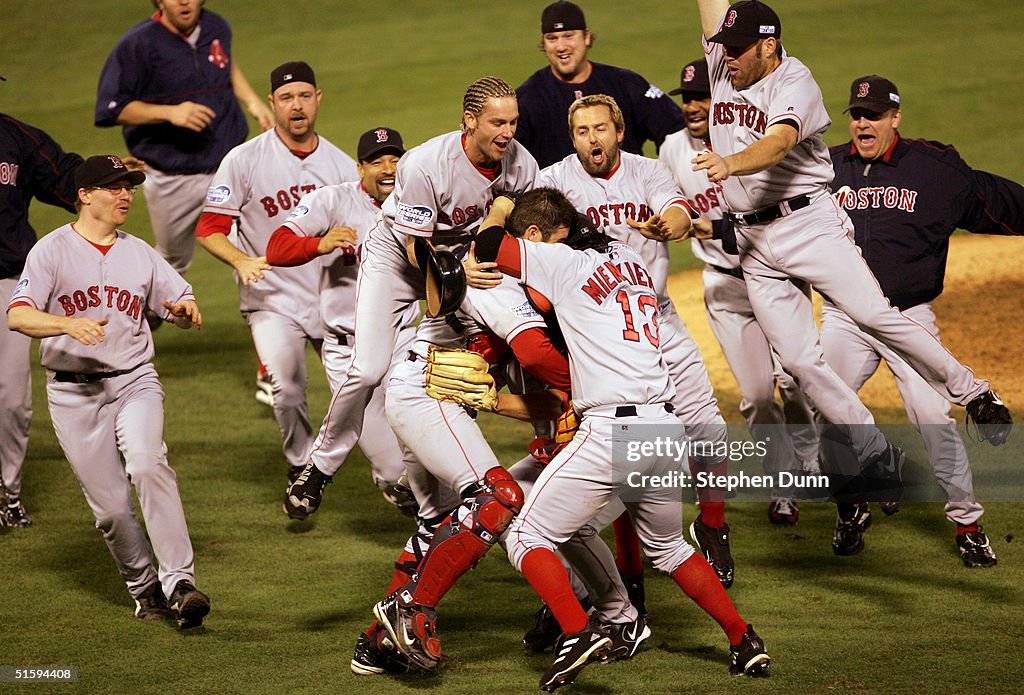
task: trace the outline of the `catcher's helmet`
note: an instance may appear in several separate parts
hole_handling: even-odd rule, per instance
[[[458,309],[466,295],[467,281],[462,263],[455,255],[448,251],[431,249],[427,258],[426,289],[427,316],[431,318],[452,314]]]

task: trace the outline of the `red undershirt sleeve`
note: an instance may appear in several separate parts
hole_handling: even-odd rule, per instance
[[[532,328],[524,331],[511,340],[510,346],[515,356],[526,371],[550,387],[569,392],[571,387],[568,359],[555,348],[545,332],[539,328]]]
[[[317,249],[319,242],[319,237],[305,237],[297,234],[286,226],[282,226],[274,231],[268,243],[266,254],[267,262],[273,266],[298,266],[311,261],[319,255]]]
[[[203,212],[198,222],[196,229],[196,237],[203,238],[219,233],[223,234],[226,236],[230,233],[233,220],[232,216],[224,214],[211,212]]]

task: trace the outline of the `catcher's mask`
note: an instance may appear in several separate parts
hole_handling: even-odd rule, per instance
[[[465,297],[467,288],[467,281],[462,263],[455,255],[447,251],[430,249],[427,257],[426,288],[427,316],[431,318],[450,315],[458,309]]]

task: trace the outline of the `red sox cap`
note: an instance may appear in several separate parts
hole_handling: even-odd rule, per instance
[[[761,39],[772,37],[781,39],[781,23],[779,17],[771,7],[757,0],[745,0],[732,5],[726,13],[721,30],[716,34],[708,39],[709,42],[743,46],[751,44]]]
[[[78,189],[100,187],[115,181],[126,180],[133,186],[141,184],[147,178],[143,172],[129,170],[120,158],[114,155],[99,155],[90,157],[75,171],[75,184]]]
[[[316,81],[314,71],[306,62],[300,61],[292,61],[280,65],[271,72],[270,81],[271,93],[273,93],[282,86],[294,82],[304,82],[316,86]]]
[[[880,114],[894,108],[900,109],[900,96],[896,85],[886,78],[876,75],[869,75],[854,79],[851,85],[849,106],[844,112],[857,108],[866,110],[873,113]]]
[[[681,72],[680,79],[680,87],[669,92],[670,95],[688,94],[703,95],[710,95],[711,91],[710,85],[709,74],[706,60],[703,58],[693,61],[684,66]]]
[[[403,141],[399,132],[393,129],[381,126],[367,131],[360,137],[357,148],[357,157],[360,162],[369,162],[386,152],[391,152],[400,157],[405,153]]]
[[[561,0],[546,6],[542,13],[541,22],[541,34],[564,31],[583,30],[587,29],[584,13],[580,7],[571,2]]]

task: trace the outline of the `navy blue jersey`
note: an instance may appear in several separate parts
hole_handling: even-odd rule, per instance
[[[855,227],[855,240],[885,294],[896,308],[905,309],[932,300],[942,292],[950,236],[958,228],[985,234],[1016,235],[1024,233],[1024,188],[1010,180],[985,172],[971,169],[952,146],[925,140],[899,138],[897,133],[897,140],[885,155],[871,162],[861,159],[851,141],[830,149],[835,175],[833,190],[849,187],[852,191],[839,193],[837,199],[851,217]]]
[[[567,118],[570,105],[578,98],[594,94],[605,94],[614,98],[621,109],[626,127],[621,150],[641,155],[644,142],[650,139],[659,148],[666,135],[685,128],[685,121],[681,109],[664,93],[637,73],[625,69],[592,62],[591,76],[584,83],[572,84],[559,80],[548,66],[536,72],[517,88],[520,117],[515,137],[534,157],[542,169],[560,160],[575,151],[570,135]]]
[[[124,138],[130,153],[161,171],[179,173],[196,173],[215,170],[226,153],[245,140],[248,130],[245,116],[234,94],[230,77],[231,30],[226,20],[211,11],[203,10],[200,17],[198,42],[195,48],[180,35],[163,26],[156,17],[147,19],[125,33],[109,55],[100,76],[95,114],[95,125],[102,127],[112,127],[126,104],[132,101],[168,105],[191,101],[210,107],[216,114],[211,125],[199,133],[167,123],[124,127]]]
[[[84,160],[79,155],[66,152],[46,133],[4,114],[0,114],[0,278],[14,277],[21,274],[29,250],[36,240],[36,234],[29,222],[29,205],[33,197],[73,212],[77,195],[73,173]]]

